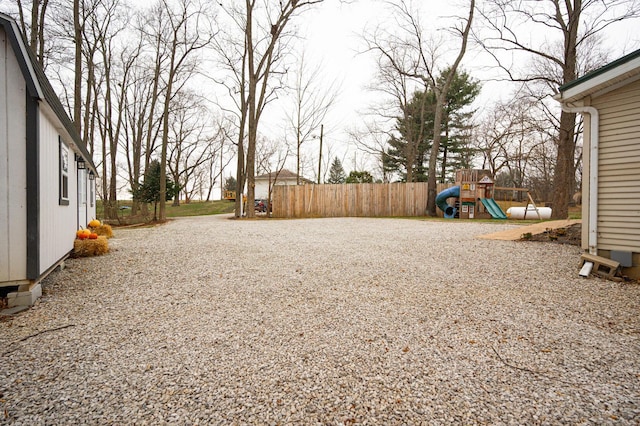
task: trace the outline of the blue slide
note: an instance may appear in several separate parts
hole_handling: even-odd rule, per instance
[[[446,203],[447,199],[451,197],[459,197],[460,193],[460,186],[455,186],[448,188],[441,192],[436,196],[436,204],[444,213],[444,218],[454,218],[456,214],[457,210],[455,207],[451,206]]]
[[[495,219],[507,219],[507,217],[498,204],[493,199],[489,198],[481,198],[480,200],[487,210],[491,215]]]

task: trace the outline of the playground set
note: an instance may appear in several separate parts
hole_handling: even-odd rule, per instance
[[[524,188],[499,188],[494,186],[494,182],[490,171],[478,169],[461,169],[456,172],[456,185],[441,191],[436,197],[436,204],[443,212],[445,218],[481,219],[499,219],[549,219],[551,215],[551,207],[537,207],[529,191]],[[506,214],[494,199],[494,190],[510,192],[526,192],[530,204],[525,207],[514,206],[509,208]],[[452,205],[446,203],[451,197],[455,199]]]
[[[490,171],[477,169],[461,169],[456,172],[456,185],[446,189],[439,193],[436,198],[436,204],[443,212],[445,218],[480,219],[487,219],[491,218],[500,219],[507,219],[507,215],[495,201],[493,197],[494,189],[494,182]],[[455,198],[455,202],[451,205],[446,202],[451,198]]]

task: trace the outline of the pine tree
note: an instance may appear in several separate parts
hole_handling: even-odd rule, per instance
[[[160,175],[161,169],[160,163],[158,160],[154,160],[149,163],[148,169],[145,172],[143,184],[137,186],[137,190],[132,191],[133,198],[139,202],[150,203],[154,203],[154,220],[157,220],[157,206],[160,200]],[[166,201],[173,199],[179,192],[179,186],[174,184],[174,183],[168,176],[165,178],[166,186]]]
[[[386,172],[396,172],[401,175],[401,179],[406,182],[410,173],[412,182],[427,181],[426,163],[431,145],[434,114],[433,113],[435,99],[432,92],[424,92],[416,91],[407,105],[403,109],[402,115],[396,119],[396,126],[399,136],[392,136],[388,142],[389,147],[385,156],[386,163],[384,167]]]
[[[464,71],[458,71],[454,75],[447,97],[443,117],[443,126],[444,136],[441,141],[440,150],[440,172],[439,181],[443,183],[453,178],[457,169],[470,167],[473,153],[470,147],[471,141],[472,120],[475,110],[468,109],[480,92],[481,86],[479,82],[471,77]],[[440,80],[444,80],[450,71],[448,68],[441,73]]]
[[[329,177],[327,181],[328,184],[340,184],[345,183],[347,177],[343,167],[340,161],[336,155],[333,161],[330,168],[329,173]]]
[[[223,188],[226,191],[237,191],[237,183],[236,179],[232,176],[228,176],[225,180]]]
[[[407,168],[412,167],[411,181],[427,181],[428,169],[427,165],[433,137],[432,133],[436,98],[435,94],[431,89],[426,92],[415,91],[411,100],[405,107],[402,115],[396,119],[397,135],[390,138],[387,149],[383,158],[385,172],[395,172],[401,174],[402,180],[407,181]],[[480,91],[480,84],[463,71],[457,71],[454,76],[444,107],[442,127],[443,132],[439,152],[439,180],[445,182],[457,168],[469,168],[473,151],[469,148],[470,143],[471,121],[474,111],[468,109]],[[437,80],[443,81],[451,70],[445,69]],[[422,134],[421,140],[415,140],[415,135]]]
[[[346,183],[373,183],[373,176],[367,171],[351,171],[345,182]]]

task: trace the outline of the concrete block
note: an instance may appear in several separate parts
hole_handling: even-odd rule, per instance
[[[9,308],[21,306],[29,306],[33,305],[38,298],[42,296],[42,288],[40,283],[36,283],[38,284],[33,285],[30,290],[9,293],[7,296]]]

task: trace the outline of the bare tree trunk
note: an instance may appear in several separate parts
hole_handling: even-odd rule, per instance
[[[244,170],[245,164],[244,159],[244,147],[243,138],[244,132],[240,132],[238,147],[237,158],[236,188],[235,203],[235,217],[237,218],[241,217],[242,213],[242,203],[245,174]]]
[[[82,116],[82,46],[83,42],[82,33],[82,28],[80,22],[80,0],[73,0],[73,11],[74,33],[75,54],[74,75],[74,95],[73,116],[74,124],[78,134],[81,134]]]
[[[563,219],[568,218],[568,208],[575,183],[575,172],[574,163],[575,145],[574,138],[576,118],[576,114],[563,111],[561,112],[556,165],[554,176],[554,194],[552,203],[552,219]],[[582,0],[574,0],[574,11],[568,17],[566,29],[564,33],[565,59],[563,67],[563,83],[569,83],[577,78],[577,49],[578,29],[583,8]]]
[[[449,129],[449,122],[448,124],[449,117],[445,114],[445,141],[448,143],[444,147],[443,152],[443,156],[441,168],[440,179],[439,178],[440,183],[445,183],[446,178],[447,160],[448,153]]]
[[[40,65],[44,68],[45,63],[44,38],[45,19],[48,4],[48,0],[31,0],[31,11],[30,22],[27,26],[27,19],[26,21],[24,6],[22,0],[17,0],[19,19],[22,32],[28,40],[29,46],[35,55]],[[26,28],[29,27],[29,32]]]
[[[172,51],[170,74],[166,91],[163,113],[162,141],[160,165],[160,195],[158,216],[163,222],[166,218],[165,210],[166,208],[166,178],[167,158],[168,136],[169,105],[170,103],[173,84],[173,77],[172,73],[174,69],[175,61],[175,44]]]
[[[558,145],[557,151],[556,166],[554,172],[554,186],[552,206],[552,217],[558,219],[563,219],[568,218],[568,207],[575,184],[575,175],[574,160],[575,146],[573,140],[575,126],[576,114],[564,112],[561,113]]]
[[[444,104],[452,81],[459,65],[465,54],[474,14],[475,6],[475,0],[471,0],[470,4],[469,13],[464,29],[459,32],[462,38],[461,45],[458,55],[448,74],[442,87],[435,87],[435,76],[431,76],[431,81],[434,81],[434,91],[436,94],[436,107],[434,121],[433,143],[431,149],[429,162],[428,181],[427,215],[432,216],[436,216],[436,201],[435,203],[437,189],[436,176],[436,166],[441,140],[441,132]]]
[[[436,203],[435,203],[437,188],[437,177],[436,168],[441,139],[441,132],[443,112],[443,107],[444,101],[448,87],[444,87],[441,92],[437,95],[434,122],[434,126],[433,141],[429,160],[428,177],[428,182],[427,186],[428,190],[427,207],[427,214],[430,216],[436,216]],[[452,70],[451,75],[456,71]]]
[[[257,133],[257,101],[256,96],[258,81],[258,77],[256,74],[255,51],[255,47],[253,43],[253,9],[256,1],[246,0],[247,23],[246,28],[248,75],[249,79],[248,84],[248,138],[246,158],[247,200],[247,207],[246,216],[251,218],[256,216],[254,209],[248,207],[249,203],[253,204],[255,196],[255,157]]]

